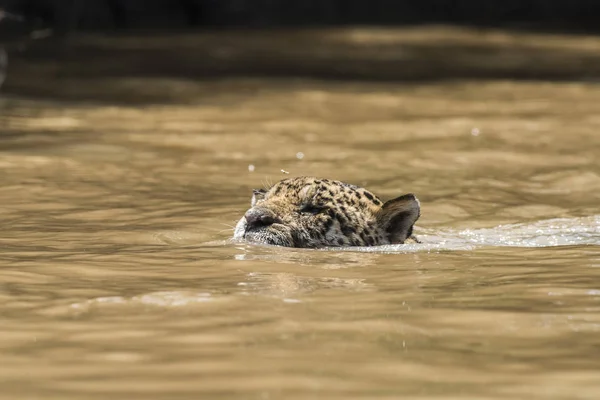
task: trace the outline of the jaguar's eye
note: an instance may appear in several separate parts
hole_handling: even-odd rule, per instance
[[[317,214],[324,210],[325,207],[323,206],[311,204],[306,204],[302,206],[301,206],[299,211],[301,212],[299,213],[310,214]]]

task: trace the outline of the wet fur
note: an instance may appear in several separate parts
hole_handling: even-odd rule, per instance
[[[277,183],[268,190],[255,190],[252,200],[252,206],[240,220],[235,229],[234,238],[259,243],[293,247],[315,248],[337,246],[372,246],[410,241],[418,241],[412,235],[413,226],[420,214],[419,202],[414,195],[408,194],[384,203],[375,195],[363,188],[338,181],[311,177],[289,178]],[[256,226],[246,222],[257,216],[269,221],[267,225]]]

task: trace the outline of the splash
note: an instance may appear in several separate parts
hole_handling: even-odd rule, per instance
[[[491,228],[452,230],[438,230],[432,229],[420,230],[418,236],[422,244],[390,245],[372,247],[350,248],[343,249],[366,252],[415,252],[445,250],[467,250],[479,247],[489,246],[494,247],[502,246],[519,247],[548,247],[578,245],[600,245],[600,215],[578,218],[564,218],[545,220],[529,224],[522,223],[502,225]]]

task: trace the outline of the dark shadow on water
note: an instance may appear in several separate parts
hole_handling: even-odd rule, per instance
[[[3,89],[7,93],[15,95],[40,96],[58,99],[103,100],[130,103],[185,101],[185,93],[171,90],[138,91],[127,85],[128,81],[143,80],[147,83],[170,79],[182,81],[211,81],[234,78],[316,79],[345,81],[418,82],[453,80],[505,79],[520,80],[577,80],[594,81],[600,78],[600,40],[594,37],[527,34],[493,30],[462,29],[438,26],[415,28],[373,28],[234,30],[203,32],[104,34],[77,35],[64,39],[51,38],[10,45],[8,78]]]

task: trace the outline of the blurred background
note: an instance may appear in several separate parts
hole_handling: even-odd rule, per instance
[[[600,255],[600,1],[591,0],[0,0],[0,162],[0,399],[18,399],[328,399],[600,399]],[[249,207],[252,190],[296,175],[316,175],[364,186],[386,200],[412,191],[420,198],[422,212],[414,231],[423,244],[325,251],[256,246],[230,242],[234,225]]]
[[[594,0],[509,0],[505,1],[441,0],[406,1],[378,0],[369,1],[359,0],[199,0],[92,0],[88,1],[66,0],[3,0],[0,4],[3,8],[24,15],[32,24],[51,26],[60,32],[69,32],[78,29],[130,29],[137,28],[156,29],[170,29],[220,27],[264,27],[354,25],[385,25],[400,26],[439,23],[470,26],[514,28],[518,29],[565,30],[579,32],[599,30],[600,5]]]
[[[592,0],[520,0],[500,1],[452,0],[401,1],[379,0],[370,1],[350,0],[254,0],[157,0],[147,1],[125,0],[2,0],[0,7],[23,18],[5,18],[0,25],[0,40],[12,55],[15,76],[4,90],[31,92],[32,83],[22,82],[33,75],[39,78],[41,71],[31,71],[31,64],[47,63],[49,59],[62,61],[61,71],[68,75],[155,75],[199,78],[209,76],[279,76],[348,79],[409,80],[460,78],[587,79],[598,77],[600,66],[598,53],[587,37],[600,31],[600,3]],[[81,38],[94,33],[103,35],[105,43]],[[41,92],[48,90],[41,85],[34,91]],[[115,45],[107,45],[108,37],[112,37]],[[133,45],[132,35],[142,41]],[[193,39],[188,35],[197,32]]]

